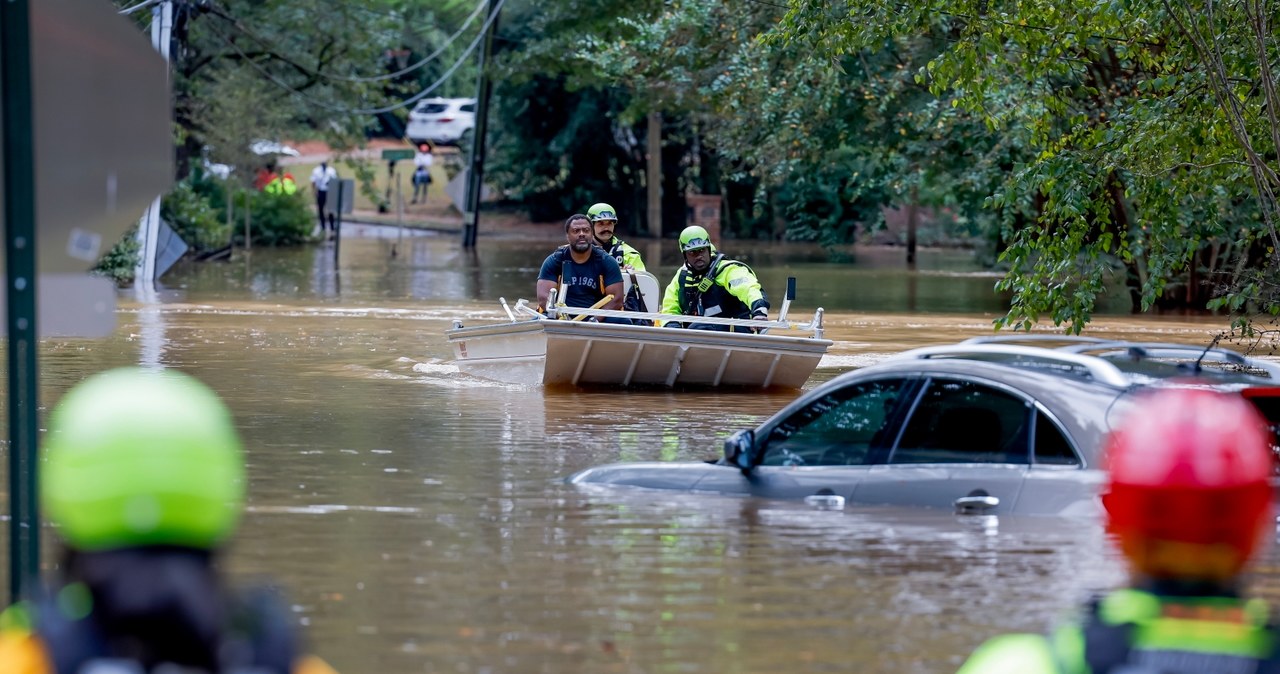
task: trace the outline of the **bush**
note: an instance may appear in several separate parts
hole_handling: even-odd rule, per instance
[[[232,230],[235,242],[243,245],[243,218],[246,201],[250,209],[250,232],[253,245],[280,246],[295,245],[312,240],[312,231],[316,222],[311,208],[302,194],[270,194],[253,190],[241,190],[234,195],[235,219]]]
[[[221,248],[229,242],[229,228],[226,222],[221,195],[224,189],[222,181],[207,179],[200,181],[209,185],[199,185],[197,181],[183,181],[178,183],[173,190],[161,200],[161,216],[188,245],[193,253],[198,254]],[[211,203],[212,193],[219,195],[218,204]]]
[[[140,259],[140,248],[136,238],[137,234],[137,225],[128,230],[121,240],[105,253],[90,271],[91,274],[103,276],[111,279],[118,285],[123,285],[132,281],[135,277],[135,271]]]

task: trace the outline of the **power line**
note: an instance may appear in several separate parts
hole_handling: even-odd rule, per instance
[[[399,103],[377,108],[358,109],[339,106],[313,98],[279,79],[246,54],[228,37],[215,29],[213,32],[242,57],[248,63],[266,77],[269,81],[318,107],[345,114],[356,115],[365,115],[385,113],[411,106],[432,92],[447,81],[477,47],[497,17],[505,0],[498,0],[493,10],[480,30],[479,34],[468,46],[458,60],[453,63],[440,78],[424,89]]]
[[[221,10],[214,10],[215,15],[229,22],[234,28],[263,45],[273,57],[285,62],[297,69],[310,75],[335,81],[355,83],[375,83],[396,78],[421,68],[438,58],[471,24],[483,9],[486,0],[480,0],[471,14],[457,31],[453,34],[434,52],[413,64],[393,73],[367,77],[334,75],[309,68],[277,53],[270,49],[271,43],[244,27],[240,21]]]
[[[118,13],[122,15],[126,15],[131,14],[136,11],[150,5],[155,4],[162,0],[144,0],[141,2],[128,8],[121,10]]]

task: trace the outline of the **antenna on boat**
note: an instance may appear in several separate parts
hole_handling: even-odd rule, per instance
[[[788,311],[790,303],[794,300],[796,292],[796,277],[787,277],[787,286],[783,302],[780,309],[778,319],[779,322],[785,321]]]

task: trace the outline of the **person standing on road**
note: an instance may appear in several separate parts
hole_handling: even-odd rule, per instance
[[[587,214],[591,221],[595,242],[617,261],[622,268],[627,271],[646,271],[641,255],[635,248],[615,236],[617,221],[616,211],[612,206],[606,203],[596,203],[589,208]]]
[[[310,180],[315,192],[317,212],[319,220],[321,236],[326,232],[326,214],[325,210],[330,187],[337,178],[336,170],[328,165],[328,161],[323,161],[313,170]],[[328,231],[332,232],[331,236],[336,236],[336,216],[332,213],[328,213],[327,224]]]
[[[425,204],[428,194],[429,186],[432,181],[430,170],[434,162],[431,145],[422,142],[418,147],[414,157],[414,164],[415,168],[412,178],[414,191],[411,203],[416,204],[420,198]]]
[[[678,240],[685,262],[673,277],[664,292],[660,313],[667,314],[728,318],[768,320],[769,303],[754,272],[744,263],[726,258],[715,249],[705,228],[696,225],[684,228]],[[693,323],[689,328],[719,331],[731,331],[729,326]],[[733,332],[750,332],[747,328],[733,327]]]
[[[1262,542],[1274,536],[1271,435],[1261,415],[1241,396],[1201,389],[1177,388],[1160,390],[1139,400],[1107,440],[1108,478],[1103,500],[1109,530],[1132,572],[1130,586],[1091,600],[1079,621],[1059,629],[1049,639],[1038,635],[1004,635],[979,647],[960,670],[960,674],[1104,674],[1185,674],[1205,672],[1280,672],[1280,632],[1269,620],[1271,612],[1265,601],[1242,596],[1242,572]]]
[[[600,309],[621,310],[623,301],[623,281],[620,268],[615,260],[593,242],[592,225],[587,215],[575,214],[566,219],[565,230],[568,244],[560,247],[544,260],[537,280],[536,291],[539,311],[545,311],[551,289],[561,286],[565,288],[559,299],[568,307],[587,308],[594,306],[606,296],[612,296]]]
[[[267,590],[229,591],[214,560],[219,547],[231,536],[241,512],[245,480],[241,445],[227,408],[211,390],[193,378],[171,371],[124,368],[92,376],[71,389],[51,413],[39,491],[47,514],[65,544],[60,581],[34,599],[11,606],[0,617],[0,671],[27,674],[182,672],[186,673],[335,674],[325,662],[298,650],[291,611]]]

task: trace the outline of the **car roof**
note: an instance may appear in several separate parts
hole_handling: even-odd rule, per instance
[[[1196,385],[1231,391],[1280,386],[1280,364],[1245,357],[1227,349],[1208,350],[1184,345],[1050,336],[1052,340],[1025,336],[977,338],[950,345],[914,349],[893,356],[877,364],[846,373],[814,389],[765,422],[768,426],[832,388],[882,376],[952,376],[1013,389],[1032,399],[1069,432],[1088,467],[1097,465],[1097,452],[1107,431],[1131,404],[1136,392],[1165,385]]]
[[[451,104],[459,104],[476,103],[476,98],[447,98],[433,97],[431,98],[426,98],[419,101],[416,107],[422,106],[424,104],[438,103]]]
[[[1257,385],[1273,386],[1280,382],[1280,363],[1247,357],[1234,351],[1214,346],[1206,348],[1181,344],[1129,341],[1053,335],[1000,335],[973,338],[956,344],[916,349],[899,354],[889,360],[960,359],[981,361],[1025,370],[1052,373],[1066,379],[1089,380],[1119,389],[1177,379],[1191,378],[1202,384],[1243,387]]]

